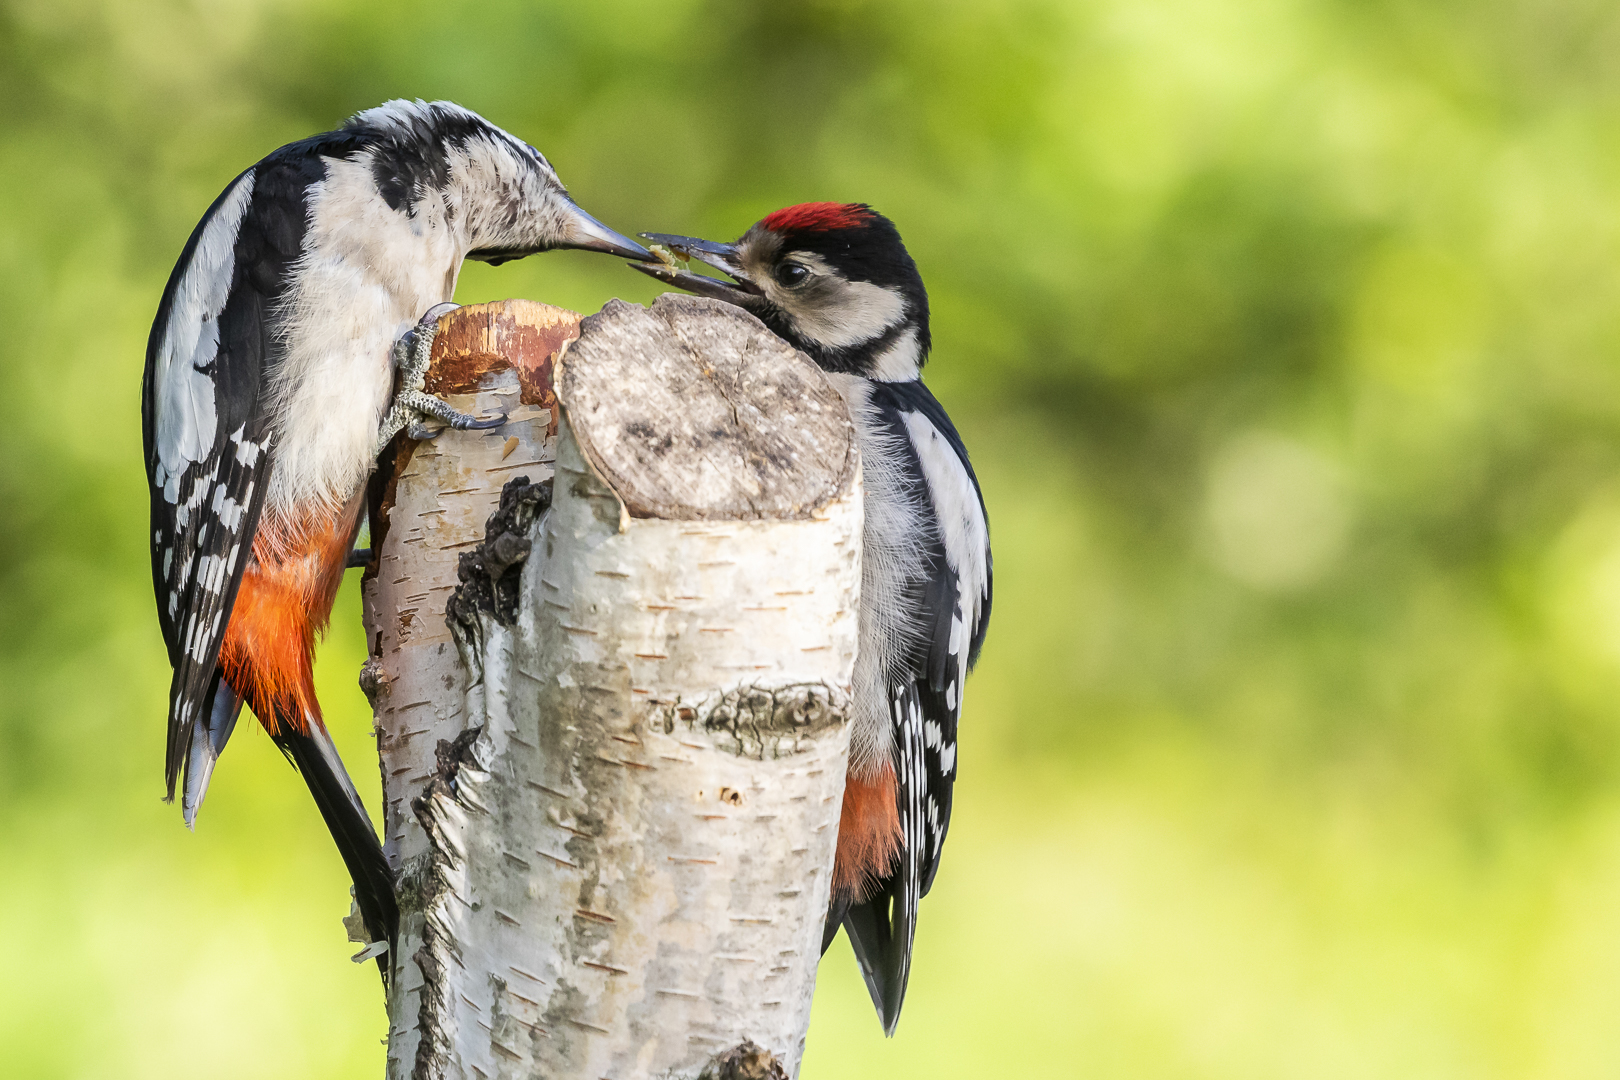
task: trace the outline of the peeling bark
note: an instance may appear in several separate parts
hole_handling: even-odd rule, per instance
[[[458,556],[479,544],[506,482],[521,474],[539,482],[551,476],[559,411],[552,388],[552,366],[560,350],[578,334],[578,314],[529,301],[514,300],[459,308],[440,320],[427,386],[463,411],[484,415],[505,411],[509,424],[490,432],[445,431],[432,441],[417,443],[401,435],[392,447],[388,484],[374,492],[370,510],[374,559],[364,575],[363,595],[370,656],[359,680],[374,708],[383,790],[384,847],[398,879],[402,929],[390,984],[389,1076],[408,1075],[417,1054],[419,991],[424,979],[416,961],[425,905],[440,885],[428,862],[428,839],[412,808],[440,772],[440,744],[453,742],[465,731],[468,676],[442,612],[458,584]]]
[[[548,443],[546,417],[518,421],[492,438],[533,447],[526,475],[497,484],[475,433],[446,433],[424,463],[419,447],[399,477],[367,598],[389,830],[405,915],[390,1004],[389,1077],[783,1077],[796,1075],[808,1021],[847,758],[849,683],[856,643],[862,501],[855,443],[841,400],[812,365],[747,316],[711,301],[664,296],[651,310],[616,302],[581,323],[579,339],[557,363],[562,415]],[[456,533],[442,499],[477,494],[490,528]],[[429,629],[423,597],[449,595],[449,629]],[[479,373],[490,395],[506,374]],[[544,394],[512,377],[511,393]]]

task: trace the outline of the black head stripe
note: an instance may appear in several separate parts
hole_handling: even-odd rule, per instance
[[[410,211],[422,191],[444,189],[449,183],[449,149],[463,147],[477,138],[495,139],[503,137],[497,128],[475,114],[442,102],[409,104],[402,102],[361,113],[350,120],[342,131],[362,138],[370,149],[373,178],[383,198],[392,209]]]

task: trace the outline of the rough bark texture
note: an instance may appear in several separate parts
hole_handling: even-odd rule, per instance
[[[847,487],[857,456],[844,401],[813,364],[790,361],[797,354],[750,314],[715,301],[669,295],[649,309],[615,300],[590,321],[591,333],[559,368],[559,388],[583,451],[633,517],[678,520],[734,520],[809,517]]]
[[[460,308],[440,320],[427,387],[461,409],[481,415],[506,411],[510,423],[496,431],[444,432],[432,441],[416,442],[401,435],[392,448],[393,479],[371,506],[373,562],[365,574],[363,591],[370,656],[360,681],[374,707],[383,786],[384,847],[401,884],[402,946],[394,958],[390,1002],[390,1075],[407,1075],[416,1055],[418,996],[423,979],[414,956],[421,938],[424,885],[428,884],[428,841],[411,806],[441,770],[444,748],[465,731],[467,676],[444,618],[445,605],[457,586],[458,556],[479,544],[506,482],[521,474],[538,481],[551,477],[558,414],[550,369],[561,347],[578,335],[579,314],[528,301],[513,300]]]
[[[665,296],[650,310],[616,302],[581,323],[581,337],[560,360],[555,483],[536,466],[508,485],[489,527],[460,540],[421,519],[475,476],[486,516],[503,477],[452,459],[477,436],[445,434],[425,464],[418,448],[396,488],[371,601],[391,853],[405,872],[389,1054],[390,1077],[767,1077],[796,1075],[808,1020],[847,757],[846,707],[856,642],[862,504],[854,437],[841,401],[812,365],[747,316],[710,301]],[[431,600],[459,569],[460,588],[449,607],[456,632],[412,628],[432,618]],[[547,458],[543,420],[499,436],[530,439],[534,463]],[[417,611],[404,623],[381,591],[389,580]],[[455,639],[466,668],[446,659]],[[420,534],[416,552],[388,558]]]

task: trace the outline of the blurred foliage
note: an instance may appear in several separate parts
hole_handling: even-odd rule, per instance
[[[190,228],[228,178],[273,148],[393,96],[457,99],[544,149],[582,204],[613,226],[733,237],[769,208],[810,199],[868,200],[897,220],[930,285],[936,321],[931,383],[961,424],[987,492],[997,550],[996,624],[967,700],[957,818],[944,868],[925,907],[913,987],[898,1038],[884,1042],[843,944],[823,967],[806,1077],[1601,1077],[1620,1064],[1620,270],[1620,11],[1597,0],[910,0],[491,2],[5,0],[0,18],[0,373],[11,403],[0,438],[0,1072],[33,1077],[377,1076],[384,1022],[373,974],[344,962],[345,878],[301,785],[257,731],[233,742],[195,837],[159,802],[165,665],[151,611],[136,401],[145,336],[163,281]],[[601,257],[565,252],[464,273],[459,299],[529,296],[590,311],[613,295],[649,301],[653,284]],[[356,596],[347,590],[320,664],[323,700],[373,804]]]

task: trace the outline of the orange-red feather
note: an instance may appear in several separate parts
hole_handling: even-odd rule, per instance
[[[886,765],[868,779],[851,772],[846,779],[833,878],[834,893],[858,903],[865,901],[869,889],[889,873],[900,850],[902,839],[896,804],[896,782],[892,766]]]
[[[845,204],[829,202],[815,202],[796,205],[778,210],[766,216],[761,223],[767,228],[775,232],[826,231],[856,227],[864,224],[874,217],[873,211],[865,204]]]
[[[313,685],[314,642],[326,627],[358,524],[360,501],[357,497],[349,505],[291,523],[266,512],[253,539],[253,559],[245,570],[222,645],[220,663],[226,682],[244,698],[270,734],[277,734],[282,724],[305,733],[309,722],[322,718]]]

